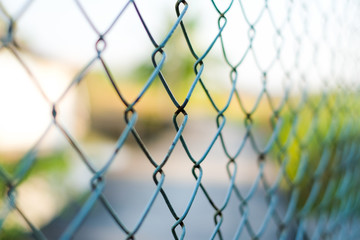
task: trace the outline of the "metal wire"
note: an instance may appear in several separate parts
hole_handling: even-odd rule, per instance
[[[360,57],[358,19],[360,7],[356,1],[332,1],[329,7],[323,9],[324,1],[285,1],[283,6],[276,2],[264,0],[255,17],[250,15],[247,2],[243,0],[226,2],[211,1],[213,8],[217,13],[217,32],[203,52],[197,46],[187,23],[188,10],[201,2],[180,0],[174,2],[176,19],[163,38],[157,41],[141,12],[135,0],[126,1],[114,19],[103,32],[97,28],[82,2],[75,0],[76,7],[98,38],[95,44],[96,53],[78,73],[57,100],[51,101],[22,55],[16,40],[16,25],[36,1],[26,1],[19,11],[13,15],[9,14],[4,3],[0,2],[0,10],[8,29],[1,37],[0,54],[7,49],[14,56],[31,79],[39,94],[48,105],[52,120],[40,138],[18,163],[13,175],[0,166],[0,181],[7,189],[2,198],[0,221],[1,229],[11,211],[17,211],[28,225],[35,240],[47,238],[25,215],[17,204],[17,189],[23,182],[36,161],[39,145],[52,128],[58,129],[75,151],[91,174],[91,192],[76,215],[61,236],[62,240],[73,239],[96,203],[100,202],[127,239],[136,239],[138,233],[157,199],[162,199],[173,219],[171,230],[174,239],[187,239],[186,220],[199,193],[203,193],[212,209],[214,226],[209,239],[224,239],[223,223],[226,219],[224,212],[229,209],[231,200],[237,201],[238,208],[230,211],[237,211],[240,217],[236,230],[232,233],[233,239],[262,239],[271,221],[275,222],[277,233],[273,239],[356,239],[360,237],[358,229],[360,211],[359,174],[360,138],[358,101],[359,97],[359,71]],[[109,82],[125,109],[123,113],[126,124],[111,155],[102,167],[95,167],[79,143],[59,120],[57,109],[66,96],[82,82],[96,63],[100,63]],[[120,217],[104,193],[107,174],[116,157],[130,136],[134,138],[136,143],[154,168],[152,176],[155,188],[135,226],[129,229],[125,218]],[[106,51],[107,41],[113,28],[122,20],[122,16],[131,8],[135,11],[147,36],[154,48],[150,57],[154,68],[132,102],[123,95],[126,90],[116,81],[108,64],[103,55]],[[175,110],[172,119],[176,134],[161,161],[156,160],[135,127],[139,117],[138,103],[158,79]],[[215,112],[216,132],[202,155],[195,157],[184,134],[190,116],[188,110],[196,88],[201,90],[211,107],[210,111]],[[167,62],[167,48],[175,35],[175,31],[181,31],[181,36],[186,43],[188,52],[193,58],[192,81],[183,100],[177,97],[163,72]],[[183,149],[192,165],[191,171],[194,183],[192,192],[183,211],[177,211],[164,186],[166,181],[165,168],[172,156],[174,148],[179,146]],[[223,165],[228,175],[227,191],[221,204],[217,204],[203,179],[205,172],[204,165],[210,152],[219,141],[227,158]],[[207,60],[219,46],[222,54],[221,60],[226,68],[230,88],[225,104],[220,105],[212,94],[211,85],[204,72],[207,66]],[[243,193],[237,180],[239,165],[238,160],[248,143],[257,156],[258,169],[257,176],[248,192]],[[241,13],[240,19],[246,28],[247,39],[240,40],[247,43],[243,53],[237,56],[237,61],[233,61],[233,51],[225,32],[232,19],[228,16],[235,10]],[[240,112],[238,124],[243,126],[245,131],[235,153],[231,152],[225,138],[224,128],[229,124],[227,115],[235,103]],[[250,109],[245,103],[241,82],[250,81],[241,75],[244,64],[249,59],[253,59],[256,70],[251,70],[251,75],[258,78],[261,87]],[[269,21],[274,42],[272,59],[265,64],[261,60],[265,55],[257,50],[258,36],[264,29],[259,26],[265,18]],[[261,120],[257,116],[262,102],[267,102],[271,113],[269,120],[269,138],[263,146],[256,137],[256,124]],[[249,206],[261,185],[267,209],[261,222],[255,226],[249,219]],[[275,65],[280,68],[283,87],[281,98],[275,97],[269,88],[272,80],[271,75]],[[269,181],[264,167],[277,160],[278,168],[276,181]],[[311,16],[319,17],[321,21],[320,37],[314,35],[309,29],[314,20]],[[329,53],[331,64],[325,73],[321,71],[323,59],[320,50]],[[313,98],[311,86],[314,78],[320,81],[320,92]],[[276,19],[276,8],[283,8],[287,15],[280,24]],[[295,49],[290,60],[286,58],[287,44],[293,45]],[[289,201],[279,201],[284,187]],[[336,40],[328,37],[332,27],[335,32]],[[303,60],[305,51],[311,52]],[[225,79],[216,79],[219,83]]]

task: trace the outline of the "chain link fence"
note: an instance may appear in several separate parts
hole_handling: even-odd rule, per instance
[[[62,168],[55,159],[42,159],[42,147],[54,131],[71,146],[73,155],[68,162],[88,171],[92,175],[78,175],[76,179],[90,185],[77,204],[81,206],[69,217],[58,238],[63,239],[81,238],[79,233],[95,206],[100,205],[120,231],[116,239],[156,239],[152,236],[140,237],[144,225],[150,225],[154,232],[168,232],[173,239],[204,239],[190,236],[191,229],[198,228],[209,239],[358,239],[360,206],[359,152],[360,134],[359,124],[360,4],[356,1],[309,1],[303,0],[265,1],[174,1],[171,11],[164,2],[121,1],[110,8],[117,14],[101,29],[89,8],[90,2],[74,0],[68,16],[58,19],[59,26],[52,26],[55,30],[76,12],[94,40],[86,40],[96,47],[87,52],[88,60],[81,62],[81,69],[67,79],[66,86],[55,99],[46,88],[59,73],[51,72],[42,82],[34,70],[33,58],[28,57],[32,41],[24,42],[21,24],[31,12],[38,14],[47,10],[43,1],[30,0],[13,7],[10,1],[0,1],[1,31],[0,56],[6,56],[0,69],[2,96],[16,95],[21,98],[16,106],[4,96],[0,106],[14,112],[21,112],[16,107],[30,102],[30,110],[18,115],[1,115],[2,129],[8,129],[12,122],[18,122],[17,129],[34,117],[36,122],[43,124],[37,138],[26,148],[24,157],[4,153],[13,136],[2,132],[0,179],[1,185],[0,233],[6,239],[11,237],[6,229],[17,224],[28,226],[21,238],[38,239],[53,238],[26,213],[31,206],[19,204],[22,186],[45,171],[55,171],[48,168],[37,171],[37,165],[55,163],[54,169]],[[123,118],[114,124],[121,126],[115,146],[103,154],[101,164],[96,163],[76,135],[79,127],[69,127],[62,114],[67,110],[59,110],[69,96],[87,84],[89,74],[95,69],[104,73],[101,79],[116,97],[117,112]],[[151,193],[145,197],[147,203],[140,207],[142,211],[130,225],[128,217],[118,212],[105,189],[114,177],[108,171],[119,162],[135,162],[133,158],[121,155],[129,144],[135,145],[137,153],[144,159],[132,172],[122,173],[151,182]],[[139,52],[146,61],[145,67],[136,69],[135,77],[119,80],[122,73],[105,54],[111,52],[112,37],[120,41],[128,35],[134,36],[133,43],[117,53],[117,65],[141,64],[139,57],[129,58],[142,45],[151,44],[150,51]],[[161,148],[166,153],[160,156],[152,151],[151,143],[161,130],[143,132],[151,127],[139,124],[150,116],[155,124],[165,118],[172,124],[164,131],[173,133],[172,138]],[[173,192],[168,179],[177,172],[166,168],[174,162],[176,152],[182,152],[181,159],[177,164],[187,166],[186,171],[177,174],[190,176],[191,193]],[[201,205],[208,209],[198,215],[208,215],[213,224],[207,229],[196,226],[189,220]],[[41,119],[26,92],[35,87],[38,98],[50,118]],[[150,215],[157,204],[162,205],[170,218],[157,224]],[[51,186],[60,189],[60,196],[65,195],[66,174],[54,174],[56,179]],[[216,158],[217,164],[211,181],[206,180],[209,176],[207,163]],[[191,128],[192,119],[206,114],[207,121]],[[21,70],[28,79],[26,85],[12,75]],[[220,195],[211,190],[217,181],[225,183]],[[64,35],[57,44],[61,47],[63,40],[76,43],[76,36]],[[248,188],[243,188],[243,180],[252,170],[252,177],[247,178]],[[138,27],[125,16],[131,11]],[[249,217],[259,209],[265,209],[257,217]],[[226,176],[225,180],[216,180],[223,170]],[[16,62],[16,70],[10,69],[10,60]],[[95,100],[95,104],[104,101],[106,94]],[[151,167],[151,172],[141,172],[145,165]],[[256,165],[255,169],[248,168],[244,161]],[[129,208],[136,197],[129,202],[120,204]],[[195,131],[202,126],[206,128],[202,134]],[[76,58],[76,46],[69,52]],[[28,191],[35,191],[39,185],[34,184]],[[80,94],[74,104],[87,96]],[[58,148],[53,146],[46,151],[56,152]],[[167,23],[158,15],[163,16],[170,16]],[[166,31],[166,35],[156,28],[156,24]],[[141,40],[133,31],[142,32]],[[10,82],[16,86],[10,89],[6,84]],[[159,116],[158,112],[165,112],[167,117]],[[152,100],[160,96],[161,100],[156,103]],[[34,22],[32,32],[39,28]],[[84,28],[76,30],[80,36]],[[136,81],[130,90],[128,84]],[[10,216],[17,213],[16,221]],[[137,191],[135,187],[126,194]],[[142,102],[150,102],[142,108]],[[99,218],[95,224],[102,224]]]

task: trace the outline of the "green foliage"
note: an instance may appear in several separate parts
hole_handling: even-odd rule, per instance
[[[0,207],[3,208],[11,207],[4,205],[6,201],[9,181],[14,185],[20,187],[22,183],[34,177],[44,179],[44,181],[50,184],[54,182],[62,182],[66,177],[70,166],[67,159],[67,155],[65,151],[61,151],[48,153],[36,154],[36,151],[29,151],[22,159],[18,161],[13,160],[9,161],[5,161],[6,157],[2,156],[0,157],[1,161],[0,168],[1,173],[0,180],[0,192],[1,196],[0,201]],[[21,226],[14,217],[7,217],[4,225],[0,226],[0,240],[5,239],[28,239],[28,231]]]
[[[0,236],[0,240],[24,240],[33,239],[28,235],[30,234],[26,233],[25,229],[22,228],[18,226],[12,226],[12,227],[4,229],[2,229]]]
[[[43,175],[64,174],[68,170],[69,166],[68,162],[66,161],[67,157],[65,151],[60,151],[58,152],[53,152],[49,154],[44,154],[34,155],[34,160],[33,165],[30,166],[30,170],[24,175],[23,181],[29,177],[33,175]],[[5,157],[0,157],[1,161],[0,165],[3,170],[5,170],[11,177],[21,170],[20,169],[25,163],[21,164],[21,162],[29,161],[29,159],[25,159],[25,157],[20,161],[8,161],[10,162],[4,161]]]
[[[21,182],[25,181],[29,178],[33,176],[41,176],[45,178],[59,178],[60,180],[66,176],[66,173],[69,168],[69,164],[67,160],[66,152],[55,152],[50,154],[43,154],[39,156],[35,156],[34,162],[29,171],[27,171],[21,179],[17,179]],[[22,166],[19,161],[4,162],[3,159],[0,165],[1,171],[6,173],[9,178],[14,179],[18,172],[21,171]],[[6,188],[6,184],[3,178],[0,178],[0,190],[1,196],[4,196]]]
[[[280,160],[280,164],[285,167],[284,186],[291,193],[297,191],[299,195],[296,206],[298,213],[303,215],[311,214],[330,213],[336,211],[344,211],[344,206],[351,202],[357,193],[356,186],[360,185],[360,179],[355,171],[360,169],[358,161],[360,156],[359,146],[360,142],[360,127],[358,123],[360,106],[357,96],[349,94],[333,93],[328,95],[309,97],[295,108],[289,102],[287,111],[283,111],[281,115],[283,122],[274,151],[274,156]],[[354,206],[355,210],[359,213],[359,206]]]

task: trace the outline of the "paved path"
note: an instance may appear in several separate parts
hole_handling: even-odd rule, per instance
[[[141,181],[133,179],[108,179],[105,191],[107,198],[125,225],[130,229],[134,228],[155,188],[151,181]],[[117,225],[101,204],[96,204],[94,208],[76,235],[74,239],[82,240],[115,239],[125,239],[124,234]],[[186,229],[186,239],[191,240],[195,240],[210,239],[214,227],[213,216],[215,212],[207,201],[203,193],[200,190],[192,207],[185,221]],[[155,202],[147,218],[136,235],[136,239],[145,240],[162,240],[173,239],[171,232],[171,227],[175,222],[164,202],[160,196]],[[164,188],[173,206],[179,215],[185,210],[188,201],[193,190],[194,184],[177,182],[172,181],[164,184]],[[232,195],[232,199],[224,212],[224,221],[221,227],[224,239],[232,239],[236,231],[241,220],[241,216],[238,210],[239,202]],[[250,211],[249,220],[251,224],[255,229],[259,228],[268,209],[262,191],[257,191],[251,200],[249,204]],[[45,230],[46,236],[50,239],[57,239],[72,216],[79,210],[76,208],[66,214],[61,221],[55,222]],[[223,184],[212,185],[207,188],[217,204],[221,205],[224,201],[227,185]],[[276,227],[271,220],[262,239],[276,239]],[[242,235],[241,239],[250,239],[245,230]],[[249,186],[245,186],[240,189],[245,192]]]
[[[128,229],[133,229],[138,221],[156,187],[152,179],[154,168],[137,146],[126,146],[119,154],[107,178],[106,188],[104,193],[115,210]],[[195,186],[195,180],[191,172],[192,164],[179,142],[164,169],[166,175],[164,188],[177,214],[182,215],[187,205]],[[202,165],[204,170],[203,183],[217,205],[222,207],[229,185],[229,180],[226,170],[227,158],[218,140]],[[214,229],[213,217],[215,212],[207,200],[204,194],[199,190],[191,209],[185,220],[186,230],[186,239],[191,240],[209,239]],[[175,221],[161,196],[159,195],[145,221],[136,235],[136,239],[153,240],[172,239],[171,228]],[[124,239],[124,234],[101,204],[97,204],[75,237],[75,239]],[[185,139],[193,156],[198,159],[202,156],[216,132],[216,125],[210,122],[195,122],[188,126],[184,134]],[[257,156],[248,142],[237,159],[238,169],[236,181],[243,196],[247,195],[258,174]],[[232,239],[241,220],[241,215],[238,210],[240,204],[234,193],[224,213],[224,221],[221,228],[225,239]],[[249,202],[250,215],[249,220],[255,231],[259,228],[268,209],[263,190],[260,185],[254,196]],[[176,131],[169,131],[161,134],[154,140],[145,140],[146,145],[155,160],[160,163],[167,152]],[[244,135],[244,131],[236,126],[231,125],[224,131],[226,144],[233,154],[238,148]],[[267,228],[263,239],[276,239],[276,229],[274,222],[270,221]],[[51,239],[61,232],[61,226],[55,227],[46,232]],[[266,173],[268,177],[273,178],[273,168],[270,163]],[[250,239],[244,230],[241,239]],[[66,216],[70,220],[76,210]],[[66,226],[68,220],[63,220]]]

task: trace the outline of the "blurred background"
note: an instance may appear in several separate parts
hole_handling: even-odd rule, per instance
[[[293,239],[298,236],[326,237],[333,225],[339,227],[339,215],[349,221],[349,236],[358,236],[350,222],[358,223],[359,197],[355,190],[360,181],[356,174],[359,167],[358,160],[359,128],[357,123],[359,78],[359,4],[355,1],[342,2],[330,1],[191,1],[179,3],[179,13],[185,12],[182,23],[186,30],[187,38],[177,21],[176,1],[95,1],[0,0],[0,192],[0,239],[41,239],[36,231],[49,239],[59,239],[95,190],[91,183],[96,171],[111,163],[103,176],[106,182],[103,194],[126,227],[130,232],[142,223],[135,235],[136,239],[173,239],[171,228],[177,222],[159,193],[150,208],[148,204],[158,189],[152,178],[156,168],[151,159],[158,165],[165,161],[162,169],[166,177],[163,186],[172,207],[179,216],[185,215],[186,239],[210,239],[216,236],[217,206],[221,209],[222,239],[252,239],[257,236],[262,239]],[[99,199],[74,235],[74,239],[125,239],[130,235],[119,226]],[[132,103],[137,117],[134,127],[143,145],[127,129],[127,106]],[[201,182],[206,190],[198,189],[193,200],[194,192],[198,186],[194,167],[199,160],[203,171]],[[178,139],[176,126],[186,122],[182,135],[183,142]],[[185,106],[186,116],[175,114],[181,105]],[[162,61],[162,79],[157,75],[156,68]],[[146,218],[141,217],[146,209],[151,209]],[[175,232],[180,236],[182,231],[179,225]],[[164,53],[155,51],[160,44]],[[140,146],[145,146],[150,158]]]

